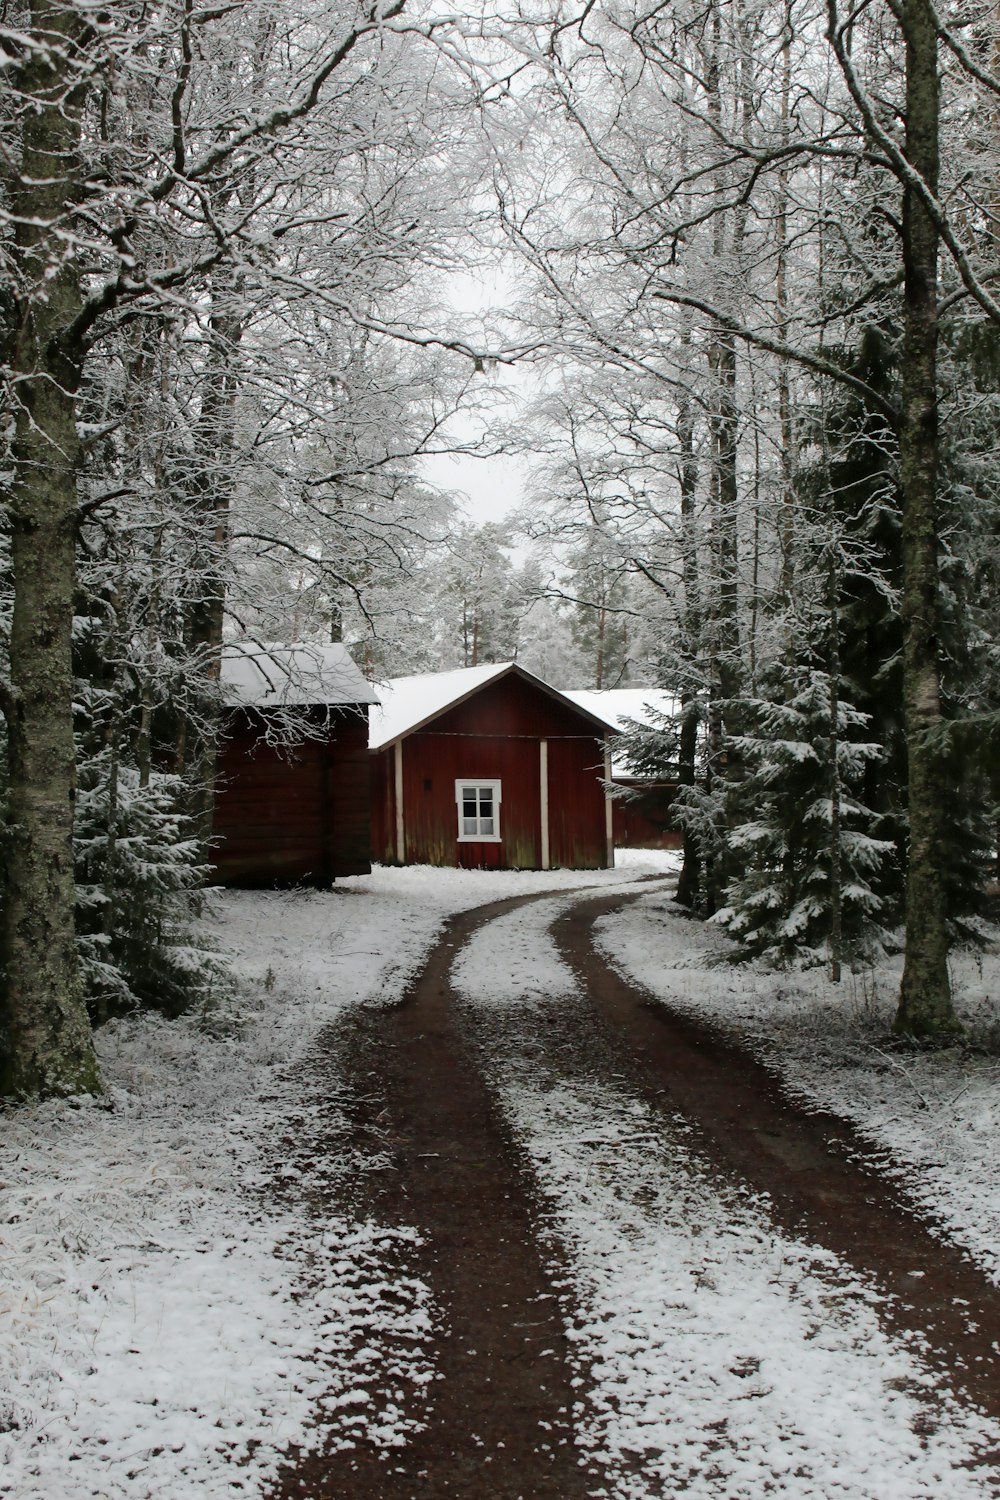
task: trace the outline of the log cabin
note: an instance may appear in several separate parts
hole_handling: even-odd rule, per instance
[[[223,710],[213,817],[215,878],[222,884],[242,886],[325,885],[339,876],[369,873],[371,866],[370,760],[368,746],[368,709],[377,697],[343,645],[317,644],[276,645],[241,642],[224,646],[221,667]]]

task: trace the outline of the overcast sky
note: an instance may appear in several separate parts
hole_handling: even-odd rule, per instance
[[[429,482],[442,489],[459,493],[471,519],[477,523],[501,520],[524,499],[529,470],[525,460],[510,455],[485,459],[466,457],[440,457],[424,459],[422,463],[423,474]]]
[[[469,456],[425,458],[420,465],[425,478],[436,487],[458,494],[473,522],[499,521],[528,498],[531,467],[528,459],[507,455],[480,459]],[[468,324],[471,343],[485,337],[476,327],[481,322],[484,327],[496,322],[496,316],[509,302],[513,293],[513,278],[500,266],[491,272],[457,274],[449,280],[448,296],[460,319]],[[517,397],[524,397],[537,380],[537,372],[530,366],[500,366],[485,377],[497,396],[495,418],[499,423],[515,421]],[[459,441],[472,442],[482,430],[477,421],[463,419],[454,423],[450,432]]]

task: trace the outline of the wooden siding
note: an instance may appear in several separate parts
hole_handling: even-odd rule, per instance
[[[545,738],[549,746],[548,780],[551,866],[602,868],[607,862],[602,740],[572,704],[560,702],[519,677],[511,676],[489,683],[467,701],[438,715],[431,724],[403,738],[403,794],[407,863],[490,868],[540,868],[541,859],[540,741]],[[455,789],[457,779],[501,781],[500,842],[459,842]],[[375,858],[391,863],[397,859],[394,750],[392,746],[372,754],[372,842]]]
[[[605,798],[603,789],[604,761],[602,742],[595,738],[548,741],[550,862],[553,867],[580,869],[602,868],[608,863]]]
[[[677,790],[677,782],[651,783],[637,779],[615,778],[624,786],[629,786],[640,793],[635,799],[615,799],[613,806],[614,840],[616,848],[668,849],[682,847],[682,833],[672,824],[671,809]]]
[[[540,862],[540,805],[538,741],[478,736],[468,738],[421,731],[404,740],[404,769],[403,780],[407,862],[470,867],[537,868]],[[500,779],[502,795],[500,810],[501,845],[487,843],[459,844],[455,784],[460,779]]]
[[[372,812],[371,835],[372,859],[389,864],[396,862],[395,833],[394,753],[391,745],[388,749],[371,752],[371,806]]]
[[[538,739],[562,736],[581,736],[594,737],[596,732],[589,721],[567,700],[552,697],[534,684],[513,674],[487,683],[468,700],[441,713],[426,728],[440,734],[456,734],[493,737],[528,736]]]
[[[285,749],[266,744],[264,719],[252,710],[232,714],[220,749],[214,819],[216,877],[223,883],[250,886],[304,883],[325,884],[334,877],[370,871],[370,771],[366,709],[331,711],[329,723],[316,712],[317,727],[323,725],[322,736]]]

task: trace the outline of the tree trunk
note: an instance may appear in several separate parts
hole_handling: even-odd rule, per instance
[[[712,536],[716,575],[715,605],[716,617],[712,637],[723,704],[722,713],[727,735],[740,733],[741,724],[737,701],[743,686],[739,615],[738,474],[738,445],[739,413],[736,390],[737,364],[734,339],[725,329],[714,329],[708,355],[715,382],[715,407],[711,419],[713,459],[714,464]]]
[[[842,835],[842,787],[839,756],[840,742],[840,622],[839,597],[841,584],[836,555],[836,544],[831,541],[828,574],[829,638],[830,722],[828,747],[831,809],[830,822],[830,932],[829,948],[830,978],[833,983],[841,982],[843,954],[843,858]]]
[[[778,369],[781,492],[779,534],[780,556],[780,587],[782,606],[786,613],[786,634],[790,635],[791,605],[795,579],[794,555],[795,517],[794,473],[795,463],[790,372],[788,361],[781,360]],[[784,345],[790,342],[790,317],[788,287],[788,237],[789,173],[782,168],[777,179],[778,201],[776,219],[776,236],[778,247],[776,274],[776,308],[779,337]],[[786,5],[782,46],[781,136],[783,147],[788,148],[790,136],[791,46],[793,21],[790,3]]]
[[[66,348],[62,336],[81,307],[81,294],[72,254],[63,238],[75,191],[82,99],[67,76],[80,43],[80,24],[70,9],[36,0],[30,15],[33,33],[46,39],[22,70],[21,85],[36,105],[24,113],[20,180],[15,201],[19,283],[12,343],[18,398],[15,419],[11,521],[14,599],[11,633],[11,695],[6,706],[10,777],[3,921],[4,992],[0,1020],[3,1036],[0,1089],[11,1096],[65,1095],[101,1089],[81,984],[75,944],[73,817],[75,789],[71,648],[79,446],[74,412],[80,376],[79,352]]]
[[[678,780],[680,786],[694,787],[696,780],[699,709],[693,675],[700,651],[701,609],[695,509],[697,488],[697,465],[694,446],[694,426],[690,403],[684,400],[678,410],[679,481],[681,510],[683,605],[682,624],[687,670],[681,693],[681,718],[678,749]],[[700,909],[702,902],[702,862],[698,840],[693,830],[686,828],[682,831],[683,861],[676,893],[676,901],[692,910]]]
[[[597,629],[594,683],[595,690],[600,691],[604,686],[604,661],[606,626],[606,611],[603,604],[598,607],[597,614]]]
[[[904,293],[903,398],[900,437],[904,574],[904,699],[908,762],[909,852],[906,887],[906,942],[903,974],[895,1030],[922,1038],[953,1034],[960,1030],[953,1008],[949,981],[946,897],[941,866],[945,838],[939,648],[937,343],[938,339],[937,261],[939,248],[937,228],[916,192],[905,187],[903,213]],[[906,155],[932,192],[937,193],[940,101],[936,27],[928,0],[905,0],[901,14],[906,46]]]
[[[201,842],[207,851],[212,840],[220,717],[219,684],[225,612],[226,582],[235,439],[234,418],[238,379],[234,356],[244,332],[240,317],[225,300],[226,288],[213,287],[214,310],[210,322],[211,338],[204,400],[200,418],[194,496],[202,542],[194,580],[196,587],[190,623],[190,646],[198,656],[208,690],[198,698],[195,715],[188,727],[188,763],[193,779],[193,813]]]

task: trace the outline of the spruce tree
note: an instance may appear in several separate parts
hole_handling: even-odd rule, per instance
[[[739,813],[727,837],[731,868],[738,869],[727,886],[726,903],[713,918],[737,941],[744,955],[764,958],[776,964],[829,961],[837,974],[842,960],[852,964],[878,953],[885,938],[876,878],[893,845],[871,833],[877,817],[861,798],[866,769],[881,758],[880,746],[867,737],[868,718],[845,699],[835,675],[813,654],[791,663],[774,663],[762,676],[762,692],[742,705],[751,729],[737,743],[745,771],[737,793]]]

